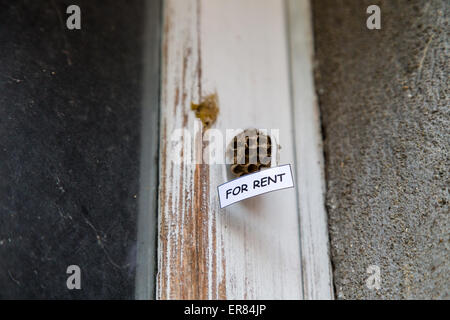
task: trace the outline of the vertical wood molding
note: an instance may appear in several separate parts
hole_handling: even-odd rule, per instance
[[[157,299],[212,299],[225,298],[224,274],[219,270],[223,264],[220,257],[221,246],[216,235],[216,223],[217,209],[210,206],[211,190],[209,165],[187,163],[187,159],[192,157],[193,163],[198,163],[203,146],[198,144],[201,133],[194,133],[195,118],[190,109],[191,101],[198,101],[202,91],[202,74],[200,36],[200,21],[201,5],[199,1],[165,0],[162,63],[160,183],[159,202],[159,230],[157,292]],[[187,143],[179,150],[175,151],[171,141],[172,134],[180,129],[185,129],[189,132],[182,136],[182,144]],[[194,144],[188,136],[189,134],[196,135]]]
[[[300,220],[300,229],[304,290],[304,299],[334,299],[332,273],[329,250],[329,241],[326,210],[325,209],[325,185],[323,151],[320,121],[320,114],[315,93],[313,74],[313,37],[310,2],[309,0],[287,0],[287,9],[289,32],[291,75],[291,85],[295,133],[297,186]]]
[[[144,63],[142,95],[141,148],[139,202],[136,265],[135,290],[135,298],[141,300],[154,299],[155,295],[156,246],[158,189],[158,166],[159,124],[160,69],[159,71],[161,48],[161,0],[152,0],[145,3],[146,9],[145,47],[143,57]]]
[[[303,286],[302,273],[297,190],[291,189],[271,193],[241,202],[221,210],[218,201],[216,187],[227,181],[227,167],[222,164],[197,164],[207,144],[198,129],[201,125],[190,108],[191,101],[198,103],[201,97],[214,92],[218,93],[220,112],[213,128],[220,129],[225,138],[226,129],[243,129],[253,127],[261,129],[279,129],[280,164],[291,164],[295,167],[294,131],[292,119],[288,43],[285,4],[284,0],[165,0],[163,29],[160,155],[159,220],[157,298],[162,299],[303,299]],[[181,143],[173,144],[172,137],[181,132]],[[187,163],[185,159],[193,159],[194,163]]]

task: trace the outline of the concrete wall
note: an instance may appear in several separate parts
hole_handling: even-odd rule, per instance
[[[449,154],[449,66],[447,34],[450,2],[444,0],[380,1],[321,0],[313,1],[317,67],[316,72],[316,83],[322,115],[325,146],[327,185],[327,204],[336,297],[345,299],[449,298]],[[366,7],[374,3],[381,7],[382,30],[368,30],[366,26]],[[368,265],[378,265],[381,271],[381,289],[372,291],[366,287]]]

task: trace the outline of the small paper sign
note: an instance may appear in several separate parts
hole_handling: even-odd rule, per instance
[[[222,208],[226,207],[236,202],[259,195],[273,191],[294,187],[291,169],[291,165],[284,165],[282,166],[276,167],[264,170],[235,179],[218,186],[218,190],[220,206]]]

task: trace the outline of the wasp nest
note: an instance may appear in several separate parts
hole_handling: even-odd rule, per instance
[[[229,147],[229,156],[232,160],[231,169],[232,174],[237,177],[256,172],[262,169],[271,167],[272,151],[272,142],[270,137],[256,129],[247,129],[233,138]]]

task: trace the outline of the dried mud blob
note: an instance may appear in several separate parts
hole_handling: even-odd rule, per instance
[[[219,112],[218,101],[218,97],[216,93],[206,96],[199,104],[191,103],[191,110],[195,111],[195,116],[202,121],[204,128],[206,129],[210,128],[212,124],[216,121]]]
[[[256,172],[262,169],[271,167],[272,155],[272,142],[271,137],[256,129],[247,129],[233,138],[228,148],[228,155],[231,160],[232,158],[232,163],[230,167],[232,174],[237,177]]]

